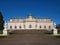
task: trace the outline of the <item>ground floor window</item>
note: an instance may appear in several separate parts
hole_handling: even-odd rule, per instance
[[[22,28],[20,25],[19,28]]]
[[[46,26],[43,27],[46,29]]]
[[[37,28],[37,25],[35,25],[35,28]]]
[[[10,26],[10,29],[12,29],[12,26]]]
[[[38,27],[41,28],[41,26]]]
[[[51,27],[52,26],[49,26],[49,30]]]
[[[29,28],[32,28],[32,25],[29,25]]]
[[[25,24],[24,27],[25,29]]]
[[[17,27],[18,26],[15,26],[15,30]]]

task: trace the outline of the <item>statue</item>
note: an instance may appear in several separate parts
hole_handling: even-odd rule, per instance
[[[3,33],[3,35],[7,35],[7,23],[5,22]]]
[[[57,34],[56,24],[54,23],[53,31],[53,35],[57,35],[58,33]]]

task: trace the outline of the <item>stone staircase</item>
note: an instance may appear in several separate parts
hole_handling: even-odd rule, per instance
[[[8,33],[13,34],[45,34],[52,33],[50,31],[44,30],[14,30]]]

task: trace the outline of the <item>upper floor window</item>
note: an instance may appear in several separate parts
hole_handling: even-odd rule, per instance
[[[12,29],[12,26],[10,26],[10,29]]]
[[[29,28],[32,28],[32,25],[29,25]]]

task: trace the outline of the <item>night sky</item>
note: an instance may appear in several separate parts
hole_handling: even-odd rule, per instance
[[[32,16],[37,17],[48,17],[52,19],[55,23],[59,24],[60,22],[60,0],[0,0],[0,10],[2,13],[5,21],[8,21],[10,18],[15,17],[25,17],[29,14],[32,13]]]

